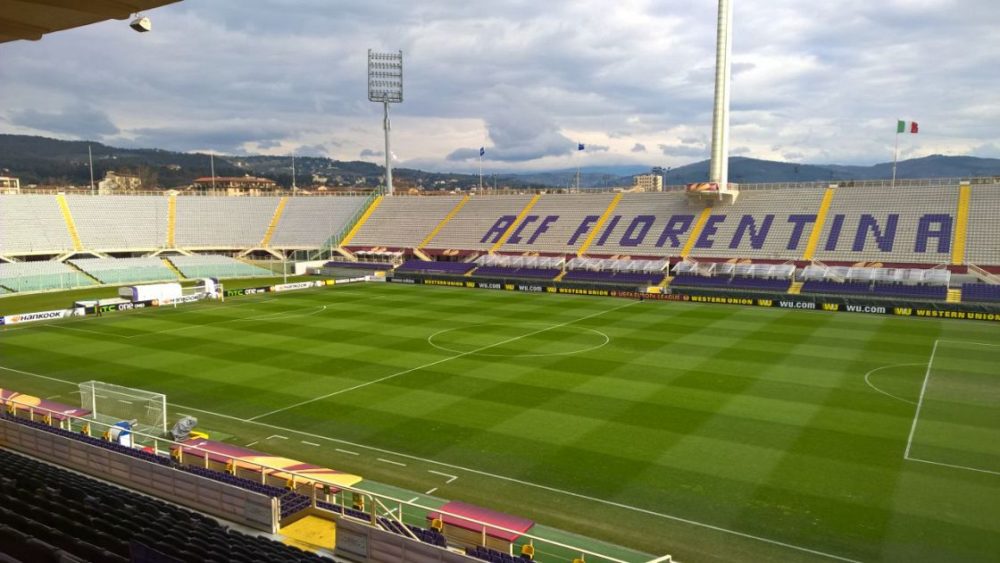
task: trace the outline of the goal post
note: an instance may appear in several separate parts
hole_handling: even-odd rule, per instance
[[[91,411],[90,417],[98,421],[112,424],[122,421],[135,421],[140,430],[148,430],[153,432],[167,434],[167,407],[166,398],[164,394],[126,387],[99,381],[88,381],[79,384],[81,407]]]

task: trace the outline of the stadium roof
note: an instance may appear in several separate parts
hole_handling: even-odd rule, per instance
[[[0,43],[19,40],[39,40],[45,34],[91,24],[111,19],[127,20],[134,13],[155,8],[180,1],[181,0],[0,0]]]

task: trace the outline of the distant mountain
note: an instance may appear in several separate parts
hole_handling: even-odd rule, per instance
[[[146,186],[187,187],[195,178],[210,175],[210,156],[202,153],[184,153],[152,149],[123,149],[87,141],[65,141],[41,137],[0,134],[0,173],[6,168],[25,185],[84,185],[89,182],[88,145],[93,153],[95,179],[103,178],[107,171],[133,173],[142,177]],[[892,163],[861,166],[800,164],[734,157],[730,159],[730,180],[739,183],[790,182],[884,179],[891,178]],[[314,176],[322,176],[330,186],[373,187],[382,183],[383,168],[375,163],[356,161],[338,161],[326,158],[300,157],[296,159],[296,184],[301,187],[312,185]],[[933,155],[898,163],[897,178],[912,178],[1000,176],[1000,159]],[[269,156],[215,156],[215,173],[220,176],[248,174],[270,178],[288,188],[292,183],[290,158]],[[400,189],[419,188],[444,190],[467,189],[479,186],[479,175],[429,172],[405,168],[394,169],[395,182]],[[577,169],[497,175],[496,184],[505,187],[532,187],[570,188],[577,184]],[[594,188],[632,185],[632,175],[649,172],[651,167],[626,165],[587,167],[579,169],[581,187]],[[667,170],[665,184],[676,185],[707,181],[710,162],[703,161]]]

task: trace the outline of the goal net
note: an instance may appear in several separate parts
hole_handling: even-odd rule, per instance
[[[91,411],[90,417],[102,423],[113,424],[122,421],[135,421],[137,431],[164,435],[167,431],[167,413],[166,398],[163,394],[96,381],[90,381],[78,384],[81,398],[81,407]]]

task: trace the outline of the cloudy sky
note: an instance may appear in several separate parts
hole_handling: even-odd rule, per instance
[[[0,44],[0,132],[95,140],[114,145],[225,153],[303,154],[378,161],[382,153],[381,107],[366,100],[366,50],[372,48],[405,52],[405,103],[393,107],[393,151],[398,164],[433,170],[477,170],[479,146],[486,146],[488,170],[535,170],[613,164],[676,166],[707,158],[711,121],[717,2],[708,0],[189,0],[149,12],[155,31],[138,35],[118,20],[47,36],[40,41]],[[896,118],[919,121],[921,134],[900,139],[902,157],[942,154],[1000,157],[1000,37],[999,0],[735,0],[732,153],[738,155],[797,162],[867,164],[891,160]],[[577,154],[576,142],[586,143],[588,150]]]

